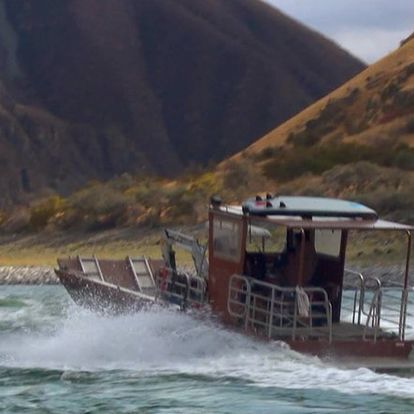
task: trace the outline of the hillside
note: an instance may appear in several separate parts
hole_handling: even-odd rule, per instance
[[[0,95],[0,175],[1,207],[11,202],[24,201],[26,195],[41,191],[45,194],[53,190],[66,194],[92,179],[108,179],[118,174],[151,172],[171,177],[189,167],[220,160],[244,147],[362,69],[363,65],[331,42],[258,0],[76,0],[54,1],[0,0],[0,79],[4,86]]]
[[[157,178],[153,176],[125,174],[105,182],[94,181],[66,197],[55,195],[39,197],[29,204],[12,210],[0,210],[0,232],[8,234],[39,232],[49,234],[61,231],[94,232],[116,228],[157,228],[161,226],[187,225],[205,220],[207,211],[207,200],[213,194],[220,194],[226,202],[239,201],[257,192],[266,192],[290,194],[325,195],[358,200],[378,210],[382,216],[414,223],[414,99],[414,38],[410,38],[393,53],[368,68],[335,91],[315,103],[243,151],[223,162],[216,168],[199,173],[186,174],[174,180]],[[56,118],[49,121],[57,123]]]
[[[159,228],[166,226],[179,227],[203,237],[207,212],[207,201],[212,194],[220,194],[226,202],[240,201],[256,192],[337,196],[362,202],[374,208],[384,217],[414,223],[414,127],[413,88],[414,38],[410,38],[396,51],[287,122],[242,152],[222,163],[216,169],[183,176],[175,180],[161,179],[148,176],[126,174],[105,182],[93,182],[64,198],[54,195],[37,199],[29,205],[0,212],[0,252],[4,263],[51,263],[57,255],[95,253],[106,256],[121,256],[136,249],[151,255],[158,255]],[[388,233],[385,239],[367,235],[356,235],[348,258],[364,264],[374,257],[387,264],[400,260],[402,239]]]
[[[280,193],[295,193],[337,196],[356,199],[367,203],[381,212],[391,217],[413,222],[414,186],[414,39],[411,35],[398,49],[378,62],[372,65],[336,90],[315,103],[263,137],[252,145],[220,165],[218,174],[223,177],[234,176],[244,177],[244,191],[268,191]]]
[[[414,39],[411,35],[407,40],[402,42],[401,47],[378,62],[370,66],[339,88],[318,101],[267,134],[235,157],[239,159],[242,154],[249,155],[257,154],[266,149],[283,145],[297,145],[308,146],[319,145],[329,142],[357,142],[361,144],[379,144],[384,140],[393,139],[410,145],[414,144],[413,129],[410,122],[414,116]]]

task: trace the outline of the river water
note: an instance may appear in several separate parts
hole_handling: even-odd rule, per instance
[[[397,376],[376,373],[367,369],[344,369],[322,362],[318,359],[296,354],[278,343],[264,344],[224,330],[213,321],[200,321],[185,314],[159,309],[128,316],[102,317],[76,307],[61,286],[2,286],[0,290],[0,413],[265,413],[414,413],[414,375]]]

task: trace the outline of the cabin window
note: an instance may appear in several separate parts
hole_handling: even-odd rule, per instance
[[[341,236],[342,230],[322,230],[318,229],[320,230],[315,230],[315,249],[318,254],[322,254],[334,257],[339,257],[340,253],[341,241]]]
[[[246,244],[246,251],[249,253],[281,253],[285,249],[286,241],[286,232],[285,228],[277,227],[272,223],[267,223],[262,221],[257,222],[251,221],[248,226]]]
[[[214,217],[213,226],[213,246],[214,256],[220,258],[236,262],[240,262],[241,240],[241,222],[234,221],[219,217]]]

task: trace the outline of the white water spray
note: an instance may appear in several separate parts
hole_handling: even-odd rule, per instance
[[[132,315],[113,317],[103,317],[72,306],[64,317],[60,316],[55,319],[54,329],[11,333],[0,341],[0,366],[23,368],[38,368],[68,371],[94,371],[127,370],[135,375],[152,376],[167,374],[186,374],[210,376],[214,378],[235,378],[250,382],[256,386],[296,389],[328,389],[344,393],[377,393],[407,397],[414,397],[414,379],[378,374],[366,369],[346,370],[323,363],[319,359],[300,355],[276,344],[263,343],[223,329],[213,321],[194,319],[189,315],[163,309],[156,309]]]

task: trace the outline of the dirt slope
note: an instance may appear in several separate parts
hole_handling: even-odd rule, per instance
[[[414,141],[414,127],[407,126],[408,122],[413,119],[414,113],[414,39],[412,35],[400,48],[376,63],[372,65],[333,92],[324,97],[272,131],[246,149],[245,153],[252,154],[257,153],[268,147],[279,146],[297,140],[302,140],[304,145],[311,145],[329,140],[355,141],[361,143],[376,144],[385,140],[394,138],[412,145]]]

